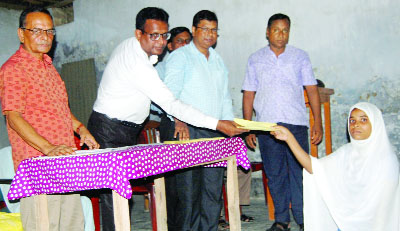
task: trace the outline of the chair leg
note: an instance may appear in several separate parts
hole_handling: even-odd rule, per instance
[[[97,197],[91,197],[91,199],[93,210],[93,215],[95,227],[95,231],[100,231],[100,220],[99,203],[99,198]]]
[[[144,197],[144,210],[145,212],[149,212],[149,194],[147,193],[143,195]]]
[[[223,183],[222,188],[223,194],[224,206],[224,210],[225,218],[226,222],[229,222],[229,218],[228,205],[227,199],[226,188],[225,183]]]
[[[150,184],[146,186],[148,189],[150,195],[149,198],[150,217],[151,217],[153,231],[157,231],[157,225],[156,208],[155,197],[154,190],[155,192],[154,187],[155,187],[154,184]]]

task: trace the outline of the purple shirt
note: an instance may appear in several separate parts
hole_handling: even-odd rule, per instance
[[[256,113],[256,120],[259,121],[276,123],[281,122],[296,125],[303,125],[308,126],[308,121],[303,92],[303,86],[317,84],[314,76],[310,60],[307,53],[300,49],[287,45],[284,52],[277,57],[270,49],[269,46],[262,48],[251,55],[248,60],[246,74],[242,88],[245,91],[256,91],[253,107]]]

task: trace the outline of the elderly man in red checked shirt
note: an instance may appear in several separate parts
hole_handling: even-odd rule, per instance
[[[50,57],[46,54],[51,48],[55,33],[52,17],[46,9],[40,8],[29,8],[21,13],[18,31],[18,35],[21,45],[15,54],[8,59],[0,69],[0,95],[3,113],[6,117],[8,134],[12,148],[12,154],[15,170],[23,159],[40,156],[56,156],[73,154],[76,149],[74,142],[74,131],[80,135],[82,145],[86,143],[90,149],[99,148],[98,144],[86,128],[74,116],[69,109],[67,94],[64,83],[53,65]],[[66,195],[48,195],[49,230],[84,230],[84,224],[82,208],[79,194],[70,194]],[[36,230],[35,197],[21,198],[21,217],[24,230]]]

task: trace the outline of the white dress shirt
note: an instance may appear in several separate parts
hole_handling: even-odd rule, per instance
[[[94,111],[104,114],[111,118],[132,122],[139,124],[143,123],[149,114],[151,100],[158,105],[167,113],[183,121],[195,126],[207,128],[215,130],[218,122],[214,117],[207,116],[190,106],[176,99],[170,91],[160,79],[156,70],[152,65],[157,62],[157,56],[148,57],[145,51],[141,48],[140,44],[136,38],[132,37],[122,42],[113,52],[108,62],[102,77],[98,91],[97,98],[94,105]]]

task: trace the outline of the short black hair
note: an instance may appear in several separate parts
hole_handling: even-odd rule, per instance
[[[175,37],[179,34],[184,32],[188,32],[190,36],[191,40],[192,39],[192,35],[189,29],[185,27],[176,27],[170,30],[171,36],[169,40],[168,39],[168,43],[171,43]]]
[[[46,14],[50,16],[52,21],[53,21],[53,17],[52,16],[48,10],[42,7],[34,6],[35,7],[30,7],[26,9],[23,11],[22,12],[19,19],[19,28],[22,28],[26,26],[26,17],[29,13],[38,12]]]
[[[271,28],[270,27],[274,21],[279,20],[285,20],[285,18],[288,22],[290,28],[290,26],[291,22],[289,17],[287,15],[280,13],[278,13],[273,15],[269,18],[268,23],[268,24],[267,28]]]
[[[151,19],[155,20],[162,21],[168,24],[169,15],[168,14],[166,11],[160,8],[154,7],[148,7],[141,10],[140,10],[136,17],[136,29],[144,31],[144,26],[146,22],[146,20]]]
[[[202,10],[195,14],[195,15],[193,19],[193,23],[192,26],[197,27],[201,20],[214,21],[218,23],[218,21],[217,17],[215,13],[208,10]]]

